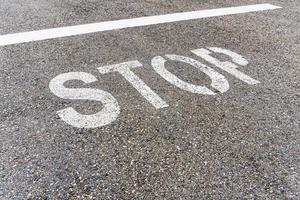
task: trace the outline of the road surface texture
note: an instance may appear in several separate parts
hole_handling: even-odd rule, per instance
[[[270,4],[282,7],[278,9],[190,20],[85,34],[32,42],[0,46],[0,200],[37,199],[184,199],[288,199],[295,200],[300,198],[300,28],[300,0],[221,0],[142,0],[138,1],[130,0],[0,0],[0,35],[100,22],[201,10],[261,4]],[[84,100],[70,99],[72,95],[79,96],[79,89],[70,94],[60,90],[62,95],[55,94],[49,85],[55,77],[70,72],[81,72],[96,80],[85,83],[81,80],[70,80],[63,84],[65,88],[76,88],[95,93],[102,91],[108,92],[117,102],[119,110],[116,117],[109,123],[92,128],[87,127],[79,128],[69,123],[58,112],[69,107],[79,114],[91,116],[105,108],[105,104],[90,97]],[[190,51],[208,47],[217,47],[237,53],[249,62],[247,66],[239,66],[237,70],[260,82],[255,84],[248,84]],[[158,108],[154,106],[127,80],[118,72],[100,73],[102,67],[137,60],[143,65],[130,70],[167,104]],[[167,70],[186,83],[209,88],[215,95],[201,94],[185,90],[167,81],[154,70],[152,60],[155,56],[162,56],[169,61],[164,64]],[[223,92],[211,88],[211,77],[189,64],[177,61],[171,61],[166,58],[167,53],[192,58],[204,64],[223,77]],[[234,61],[230,56],[219,53],[210,54],[221,61]],[[109,113],[100,120],[107,120],[111,117]]]

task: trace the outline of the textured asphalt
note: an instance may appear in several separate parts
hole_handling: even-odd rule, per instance
[[[0,200],[37,199],[184,199],[300,199],[300,10],[300,0],[226,0],[222,1],[212,0],[139,0],[77,0],[0,0],[0,35],[55,27],[179,12],[263,3],[270,3],[284,8],[277,10],[210,18],[97,33],[0,47]],[[164,80],[151,68],[150,61],[156,55],[174,54],[187,56],[200,60],[189,50],[212,46],[229,49],[242,55],[249,61],[249,65],[239,69],[262,83],[250,86],[223,71],[216,69],[228,79],[231,89],[225,93],[214,96],[192,94],[175,87]],[[111,92],[122,108],[118,119],[110,125],[93,129],[80,129],[72,127],[58,118],[56,111],[71,106],[82,113],[94,113],[102,108],[100,102],[61,100],[49,90],[49,81],[60,73],[79,71],[93,74],[100,80],[87,86]],[[101,75],[96,68],[102,66],[124,62],[138,59],[144,66],[133,71],[170,105],[166,108],[156,110],[122,77],[116,73]],[[179,65],[167,66],[172,72],[188,82],[196,84],[209,84],[211,80],[191,67]],[[82,83],[68,83],[80,87]]]

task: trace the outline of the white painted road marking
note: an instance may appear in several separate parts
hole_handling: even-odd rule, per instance
[[[107,125],[115,121],[120,113],[120,109],[117,100],[109,93],[102,90],[90,88],[66,88],[63,84],[70,80],[80,80],[86,83],[91,83],[97,81],[96,77],[91,74],[83,72],[71,72],[58,75],[50,81],[49,86],[52,93],[61,98],[75,100],[92,100],[101,102],[103,105],[103,109],[98,113],[90,115],[84,115],[79,113],[74,109],[72,107],[66,108],[57,112],[61,119],[72,126],[80,128],[94,128]],[[188,57],[171,54],[173,55],[158,56],[154,57],[151,62],[152,66],[157,73],[166,80],[178,88],[194,93],[208,95],[213,95],[217,94],[205,86],[193,85],[180,79],[165,68],[165,64],[168,60],[163,57],[165,57],[172,61],[177,61],[188,64],[198,69],[210,77],[211,81],[210,86],[222,93],[226,92],[230,88],[228,81],[222,74],[194,59]],[[110,65],[96,68],[102,74],[106,74],[112,72],[118,72],[145,98],[157,109],[165,108],[169,106],[166,102],[139,78],[131,69],[143,66],[139,61],[135,60],[118,64]],[[215,47],[209,47],[206,49],[200,49],[192,50],[193,53],[199,56],[213,65],[233,75],[250,85],[260,83],[258,81],[237,70],[238,66],[230,62],[222,62],[210,55],[212,52],[217,53],[222,53],[228,55],[234,63],[244,66],[248,65],[248,61],[240,55],[229,50]]]
[[[212,52],[208,51],[210,50],[216,53],[221,53],[230,56],[234,62],[242,66],[246,66],[248,63],[248,61],[238,54],[229,50],[215,47],[208,47],[209,50],[205,49],[200,49],[192,50],[193,53],[199,56],[205,60],[220,68],[229,73],[248,84],[252,85],[260,83],[260,82],[237,70],[238,66],[237,65],[233,63],[228,61],[222,62],[215,58],[210,55]]]
[[[127,19],[95,23],[80,25],[55,28],[26,32],[10,34],[0,36],[0,46],[30,42],[63,37],[85,34],[126,28],[143,26],[166,23],[188,20],[220,16],[253,12],[257,11],[272,10],[277,9],[281,7],[270,4],[256,4],[245,6],[233,7],[214,9],[195,11],[154,16],[152,16],[135,18],[131,19]]]
[[[166,80],[170,83],[182,89],[193,93],[210,95],[214,95],[216,94],[205,86],[200,86],[188,83],[180,79],[165,68],[165,62],[167,62],[167,60],[160,56],[157,56],[153,58],[151,62],[152,66],[157,73]],[[173,61],[177,61],[181,62],[186,63],[198,69],[210,77],[212,81],[211,86],[217,90],[222,93],[226,92],[229,88],[229,84],[225,77],[217,72],[211,68],[203,64],[198,61],[191,58],[177,55],[166,55],[167,58]]]
[[[90,88],[66,88],[63,84],[68,81],[73,80],[79,80],[85,83],[91,83],[97,81],[97,78],[91,74],[83,72],[71,72],[59,75],[50,81],[49,86],[50,90],[56,95],[61,98],[65,99],[78,100],[89,100],[100,101],[103,105],[103,109],[96,114],[88,115],[84,115],[77,112],[74,108],[70,107],[64,109],[57,112],[57,113],[62,120],[71,125],[78,128],[94,128],[104,126],[109,124],[116,120],[120,112],[120,109],[116,99],[109,93],[102,90]]]
[[[141,67],[142,67],[142,64],[138,61],[131,61],[119,64],[100,67],[98,69],[101,74],[104,74],[112,72],[119,72],[127,81],[131,83],[134,88],[157,109],[158,109],[170,106],[163,100],[149,87],[136,75],[131,71],[132,68]]]

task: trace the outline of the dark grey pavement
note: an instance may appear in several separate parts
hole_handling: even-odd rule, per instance
[[[57,27],[180,12],[264,3],[268,3],[283,7],[282,9],[210,18],[110,31],[0,47],[0,200],[14,199],[185,199],[300,199],[300,4],[300,0],[251,0],[247,1],[185,0],[143,0],[139,1],[127,0],[46,0],[0,0],[0,35]],[[120,105],[120,114],[114,122],[102,127],[87,129],[74,128],[60,119],[56,112],[67,107],[72,107],[80,113],[92,114],[102,109],[101,103],[94,101],[60,99],[49,90],[49,81],[60,74],[77,71],[89,73],[99,80],[84,86],[103,90],[112,94]],[[162,78],[151,68],[151,58],[168,54],[176,54],[193,58],[209,66],[225,76],[230,86],[229,91],[215,96],[195,94],[179,89]],[[239,70],[259,81],[257,85],[248,85],[226,72],[215,67],[193,54],[191,50],[208,47],[218,47],[231,50],[243,56],[249,63],[245,68],[240,66]],[[157,110],[118,73],[100,74],[97,67],[125,62],[138,59],[144,66],[132,70],[170,106]],[[203,73],[190,66],[175,62],[166,67],[183,80],[196,85],[210,85],[210,79]],[[70,81],[68,87],[83,87],[82,82]],[[230,57],[217,55],[221,59],[231,61]]]

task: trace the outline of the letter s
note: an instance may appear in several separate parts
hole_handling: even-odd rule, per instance
[[[50,90],[57,96],[64,99],[79,100],[89,100],[100,101],[103,105],[103,109],[95,114],[89,115],[85,115],[81,114],[76,111],[71,107],[66,108],[57,112],[57,113],[61,119],[72,126],[79,128],[94,128],[103,126],[107,125],[116,120],[120,112],[119,106],[115,98],[109,93],[98,89],[86,88],[68,88],[64,87],[64,83],[70,80],[79,80],[85,83],[91,83],[97,81],[97,78],[92,75],[88,73],[82,72],[71,72],[58,75],[50,81],[49,86]]]

